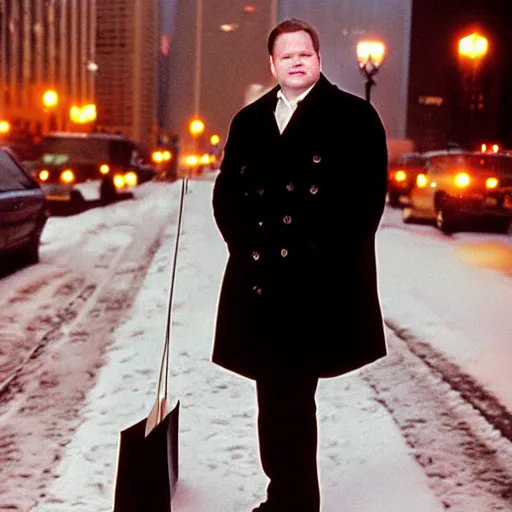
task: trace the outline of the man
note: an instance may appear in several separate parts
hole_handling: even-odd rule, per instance
[[[375,251],[375,235],[385,204],[387,165],[386,138],[381,121],[370,104],[337,88],[322,75],[318,35],[308,23],[293,19],[282,22],[271,31],[268,41],[271,71],[279,84],[258,100],[242,109],[232,120],[221,169],[213,191],[213,209],[216,222],[230,252],[220,296],[212,361],[227,369],[256,381],[260,454],[263,469],[270,480],[267,490],[267,501],[253,511],[263,512],[317,512],[321,509],[317,469],[317,431],[315,393],[319,378],[339,376],[385,356],[386,350],[377,286]]]

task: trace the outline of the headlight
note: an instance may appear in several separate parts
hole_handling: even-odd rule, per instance
[[[100,172],[105,175],[109,173],[110,169],[110,167],[106,164],[104,164],[100,166]]]
[[[196,155],[188,155],[187,157],[186,155],[185,161],[188,166],[195,166],[199,164],[199,157]]]
[[[407,176],[405,172],[406,171],[400,170],[396,172],[394,177],[396,181],[400,182],[405,181]]]
[[[419,189],[420,188],[425,188],[427,185],[427,178],[425,174],[420,174],[417,176],[416,183]]]
[[[125,184],[124,176],[119,174],[117,174],[116,176],[115,174],[113,181],[116,188],[123,188]]]
[[[199,160],[200,164],[205,165],[211,164],[210,163],[210,156],[207,154],[202,154]]]
[[[49,176],[50,175],[48,170],[44,169],[39,172],[38,176],[41,181],[45,181],[48,180]]]
[[[63,183],[67,183],[67,184],[71,183],[75,181],[75,176],[72,170],[70,169],[66,169],[60,174],[60,179]]]
[[[486,179],[486,188],[492,189],[497,187],[499,183],[497,178],[493,177]]]
[[[468,186],[470,182],[470,177],[467,173],[463,172],[462,173],[458,173],[455,177],[455,182],[456,186],[460,188],[464,188]]]
[[[136,173],[134,172],[129,172],[124,175],[124,181],[126,185],[131,186],[136,186],[138,182],[138,178]]]

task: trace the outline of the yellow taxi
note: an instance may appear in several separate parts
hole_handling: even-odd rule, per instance
[[[507,232],[512,214],[512,156],[501,153],[487,153],[458,150],[445,151],[432,151],[423,153],[424,163],[422,170],[418,174],[409,195],[409,203],[402,211],[402,222],[410,223],[416,220],[429,219],[433,220],[439,229],[447,234],[478,223],[495,231]]]

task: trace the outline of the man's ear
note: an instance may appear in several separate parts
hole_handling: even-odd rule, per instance
[[[272,55],[269,56],[270,65],[270,69],[273,76],[277,79],[275,66],[274,63]]]

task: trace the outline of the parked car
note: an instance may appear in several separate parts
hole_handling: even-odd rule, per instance
[[[421,172],[424,167],[424,158],[421,153],[412,152],[403,154],[397,161],[390,165],[388,172],[388,202],[391,206],[396,207],[400,205],[402,199],[408,200],[410,192],[416,181],[417,175]]]
[[[43,137],[42,146],[42,156],[33,170],[35,177],[50,201],[72,201],[78,203],[91,200],[99,200],[104,203],[115,200],[119,191],[127,191],[137,185],[155,178],[156,170],[151,163],[149,153],[138,144],[120,135],[99,133],[86,133],[56,132]]]
[[[4,147],[0,147],[0,257],[16,256],[28,264],[39,262],[39,253],[40,237],[48,217],[48,207],[44,194],[39,185],[23,168],[9,149]]]
[[[512,157],[501,154],[480,153],[459,150],[457,151],[436,151],[423,153],[424,166],[410,192],[410,204],[402,210],[403,221],[407,223],[419,219],[433,219],[440,230],[446,233],[451,233],[472,222],[483,223],[492,229],[504,232],[508,231],[512,209]]]

